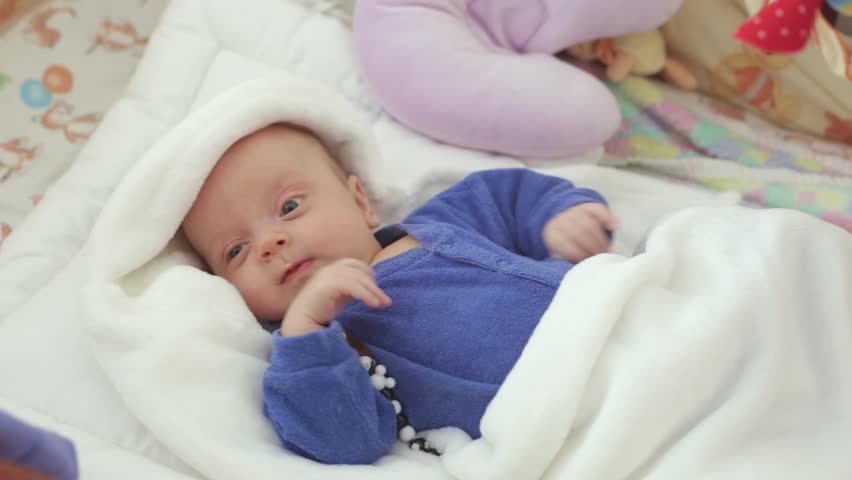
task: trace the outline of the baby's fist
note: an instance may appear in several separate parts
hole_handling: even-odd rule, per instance
[[[589,257],[608,251],[610,242],[608,233],[615,230],[617,222],[615,217],[607,206],[599,203],[583,203],[570,208],[557,215],[546,224],[543,231],[543,240],[551,256],[563,259],[573,263],[577,263]]]
[[[377,284],[373,270],[363,261],[350,258],[345,258],[334,262],[318,270],[297,295],[289,307],[284,317],[280,331],[282,336],[297,336],[326,328],[348,303],[354,300],[360,300],[372,308],[383,308],[391,305],[391,300]]]

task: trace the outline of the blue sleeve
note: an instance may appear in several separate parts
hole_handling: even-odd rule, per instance
[[[279,437],[287,449],[302,456],[327,464],[370,464],[384,455],[397,439],[396,415],[392,404],[373,387],[366,370],[361,364],[358,354],[347,343],[339,324],[333,323],[329,328],[300,336],[283,337],[276,332],[273,336],[273,353],[263,381],[263,391],[266,413]]]
[[[606,203],[603,197],[594,190],[575,187],[569,180],[541,174],[528,169],[496,169],[473,173],[458,183],[434,197],[402,222],[411,224],[438,222],[452,224],[481,234],[507,250],[535,259],[542,259],[550,257],[541,235],[545,224],[556,215],[569,208],[582,203]]]
[[[75,448],[71,441],[57,434],[35,427],[8,414],[0,411],[0,462],[7,461],[34,472],[38,472],[49,477],[64,480],[78,479],[78,466]]]

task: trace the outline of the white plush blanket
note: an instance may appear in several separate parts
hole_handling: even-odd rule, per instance
[[[480,168],[533,165],[533,160],[490,156],[438,145],[396,125],[377,108],[354,71],[346,28],[284,0],[173,0],[129,87],[70,170],[47,193],[38,208],[0,250],[0,408],[73,437],[79,448],[83,478],[199,478],[491,478],[653,478],[746,476],[751,471],[798,479],[815,469],[833,479],[850,471],[842,453],[850,443],[849,344],[850,241],[847,233],[799,214],[721,209],[693,210],[675,215],[652,231],[645,254],[627,259],[658,219],[689,206],[718,204],[720,200],[704,192],[599,167],[556,162],[545,169],[604,192],[622,220],[613,255],[598,257],[573,270],[513,373],[483,419],[483,439],[471,442],[455,431],[436,432],[434,440],[448,451],[440,461],[398,448],[374,467],[323,467],[283,452],[261,413],[259,382],[270,343],[232,288],[192,267],[194,259],[172,234],[207,166],[173,154],[195,140],[191,126],[217,119],[198,115],[244,82],[285,72],[340,92],[368,116],[385,162],[371,166],[380,191],[399,191],[407,195],[387,199],[394,216],[465,173]]]
[[[758,211],[732,207],[691,210],[677,214],[658,226],[648,238],[645,252],[629,259],[616,255],[602,255],[586,261],[570,271],[523,354],[481,421],[482,438],[443,458],[446,465],[459,479],[522,478],[773,479],[851,478],[852,462],[846,447],[852,438],[852,235],[801,214],[784,211]]]

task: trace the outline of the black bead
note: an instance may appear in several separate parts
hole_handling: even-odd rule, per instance
[[[440,452],[439,452],[434,448],[430,446],[424,438],[418,437],[408,442],[409,448],[413,450],[418,450],[430,454],[437,456],[440,456]],[[420,448],[417,449],[413,448],[415,444]]]
[[[437,456],[440,456],[441,454],[435,448],[429,447],[428,446],[423,449],[424,452]]]
[[[398,431],[405,427],[409,425],[409,423],[407,417],[402,413],[396,415],[397,423],[397,429]]]

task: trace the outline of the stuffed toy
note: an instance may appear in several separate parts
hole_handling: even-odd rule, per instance
[[[776,0],[772,2],[765,0],[745,0],[746,6],[752,16],[736,30],[735,38],[764,52],[775,54],[793,54],[805,48],[809,39],[814,38],[818,47],[834,73],[852,80],[852,39],[852,0]]]
[[[600,39],[586,42],[570,47],[569,51],[572,56],[587,61],[597,60],[605,64],[607,76],[611,81],[620,82],[629,74],[634,74],[647,76],[660,74],[666,81],[677,87],[687,90],[694,90],[697,86],[697,79],[683,64],[667,55],[664,38],[659,28],[646,31],[628,34],[615,38]]]
[[[578,67],[554,57],[559,51],[587,40],[656,29],[675,13],[683,0],[456,0],[357,0],[354,10],[353,31],[355,54],[363,76],[386,111],[407,127],[443,142],[464,147],[530,158],[566,157],[600,145],[615,133],[621,122],[619,108],[612,94],[601,81]]]

